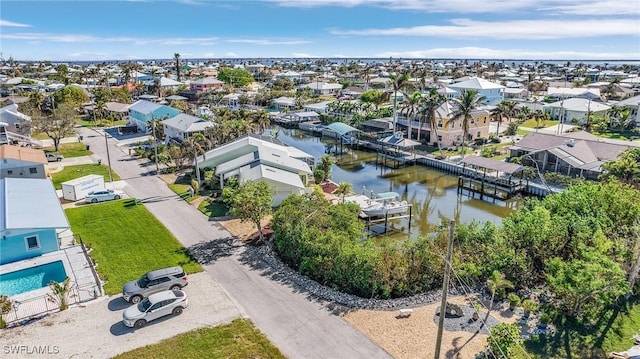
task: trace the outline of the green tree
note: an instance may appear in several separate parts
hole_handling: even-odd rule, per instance
[[[390,75],[389,79],[390,78],[393,90],[393,132],[395,133],[397,129],[397,100],[398,92],[403,90],[403,89],[412,87],[412,84],[410,82],[410,77],[408,72],[404,72],[399,74]]]
[[[241,222],[250,221],[256,225],[259,236],[259,240],[262,241],[263,237],[261,221],[266,217],[272,213],[273,200],[273,196],[276,192],[267,181],[243,181],[237,188],[225,187],[223,191],[223,197],[226,203],[230,206],[231,212],[235,217],[239,218]]]
[[[175,67],[176,71],[177,81],[181,81],[181,73],[180,58],[180,54],[178,53],[174,53]]]
[[[255,81],[254,80],[251,73],[243,69],[227,68],[221,68],[218,72],[217,78],[222,81],[235,87],[243,87]]]
[[[504,103],[506,101],[503,101],[497,105],[491,112],[491,115],[493,118],[497,123],[496,130],[496,134],[498,135],[500,134],[499,129],[500,125],[502,122],[505,116],[508,116],[507,111],[507,109]]]
[[[347,182],[340,182],[338,186],[334,191],[333,193],[341,196],[341,201],[343,204],[345,200],[345,196],[353,193],[353,191],[352,184]]]
[[[57,106],[63,103],[67,103],[72,104],[75,108],[89,101],[89,97],[82,88],[75,86],[66,86],[54,92],[53,96],[56,106]]]
[[[361,94],[360,101],[372,104],[376,110],[383,104],[387,102],[389,98],[389,94],[380,90],[372,89],[368,90]]]
[[[70,135],[75,134],[75,127],[76,123],[75,119],[76,115],[75,107],[69,103],[62,103],[54,110],[51,116],[43,116],[41,115],[32,117],[32,127],[38,132],[46,134],[49,138],[53,140],[55,151],[58,151],[61,139]]]
[[[9,313],[12,309],[13,307],[13,303],[11,299],[6,295],[0,295],[0,329],[4,329],[6,326],[6,322],[4,316]]]
[[[602,165],[604,171],[601,177],[603,178],[613,177],[625,183],[631,184],[636,187],[640,187],[640,149],[635,148],[624,151],[618,155],[617,159],[606,162]]]
[[[67,277],[61,282],[52,281],[49,283],[49,287],[53,293],[48,294],[48,298],[59,305],[59,310],[62,311],[68,309],[68,297],[70,293],[71,285],[70,279],[71,278]]]
[[[500,323],[490,329],[490,333],[487,339],[489,349],[492,353],[492,357],[504,359],[509,359],[519,347],[522,341],[520,335],[520,331],[517,325],[504,323]]]
[[[507,288],[513,288],[513,284],[508,280],[506,278],[504,274],[494,270],[491,275],[487,280],[487,287],[491,293],[491,296],[487,313],[484,322],[485,324],[489,318],[491,310],[493,309],[494,300],[497,293],[504,295],[504,290]]]
[[[450,122],[458,119],[462,121],[463,135],[461,147],[462,147],[461,155],[463,159],[465,154],[465,143],[468,138],[470,122],[472,118],[472,114],[482,103],[485,99],[485,97],[478,94],[478,92],[474,90],[463,90],[460,96],[453,100],[457,103],[457,108],[451,116]]]

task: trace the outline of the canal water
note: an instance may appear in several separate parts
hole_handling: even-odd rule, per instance
[[[334,150],[332,156],[336,162],[332,171],[332,180],[337,183],[344,181],[351,183],[356,194],[365,194],[387,192],[397,192],[401,198],[412,205],[411,230],[407,218],[390,220],[386,236],[402,238],[419,236],[430,233],[445,220],[453,219],[457,208],[459,212],[459,221],[466,223],[473,221],[490,221],[498,224],[521,204],[519,200],[499,201],[486,201],[471,197],[467,194],[457,194],[457,178],[444,172],[421,165],[414,165],[393,169],[376,163],[377,153],[353,150],[345,146],[342,152],[335,153],[336,145],[333,139],[315,137],[297,129],[277,128],[277,138],[283,142],[306,152],[318,159],[330,150]],[[379,234],[384,232],[384,223],[370,227],[372,231]]]

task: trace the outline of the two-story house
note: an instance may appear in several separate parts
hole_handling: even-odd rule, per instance
[[[181,142],[187,139],[196,133],[203,133],[207,129],[214,126],[213,122],[202,118],[182,113],[161,122],[163,126],[166,139],[176,139]]]
[[[190,90],[196,92],[203,92],[212,89],[221,88],[224,84],[224,82],[219,80],[215,77],[207,77],[193,81],[189,84]]]
[[[5,178],[9,177],[18,178],[36,178],[45,179],[46,175],[45,166],[48,162],[42,150],[4,144],[0,146],[0,178]]]
[[[129,120],[131,124],[135,124],[140,131],[146,132],[152,130],[149,128],[149,123],[156,120],[160,121],[171,118],[178,115],[181,111],[166,105],[162,105],[152,102],[144,100],[139,100],[129,106]]]
[[[484,104],[496,104],[504,100],[504,93],[505,87],[499,84],[477,77],[471,77],[464,81],[449,84],[448,87],[454,89],[460,93],[464,90],[473,90],[477,91],[479,95],[485,97]]]

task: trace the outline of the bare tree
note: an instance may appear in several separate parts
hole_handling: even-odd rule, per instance
[[[38,132],[44,133],[53,140],[55,151],[58,151],[61,139],[70,135],[75,135],[75,127],[76,123],[75,119],[76,115],[76,111],[73,105],[68,103],[61,103],[56,109],[52,111],[52,115],[48,116],[36,116],[32,117],[32,127]]]

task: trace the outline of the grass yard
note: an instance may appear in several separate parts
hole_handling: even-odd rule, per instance
[[[197,198],[201,196],[197,194],[193,195],[195,196],[190,196],[189,189],[190,185],[175,183],[171,184],[168,184],[168,187],[179,196],[183,199],[188,202],[191,202]]]
[[[82,164],[84,165],[65,166],[63,170],[52,174],[52,180],[56,189],[61,189],[61,183],[91,174],[103,175],[105,179],[105,183],[109,181],[109,171],[108,166],[95,164]],[[120,180],[120,178],[116,172],[112,171],[113,180]]]
[[[126,125],[127,121],[125,120],[113,121],[113,122],[109,120],[97,120],[95,123],[92,118],[81,118],[76,121],[78,125],[89,128],[98,127],[107,127],[122,126]]]
[[[533,119],[529,119],[520,125],[520,126],[532,128],[545,128],[553,126],[559,124],[559,121],[555,120],[540,121],[540,127],[537,126],[537,122]]]
[[[599,137],[604,138],[610,139],[625,140],[632,140],[640,138],[640,136],[637,135],[630,131],[619,132],[611,131],[601,132],[593,131],[592,134]]]
[[[229,209],[227,206],[220,202],[208,200],[203,200],[197,208],[208,217],[220,217],[225,216]]]
[[[94,153],[86,149],[86,145],[81,142],[75,142],[73,143],[66,143],[60,144],[58,153],[66,158],[71,158],[75,157],[88,156]],[[44,148],[45,151],[55,152],[55,148],[53,146]]]
[[[93,249],[90,254],[98,265],[97,270],[102,278],[108,281],[105,285],[105,292],[110,295],[120,293],[125,282],[138,278],[143,274],[151,270],[172,266],[181,265],[188,274],[202,271],[201,267],[189,254],[159,220],[154,217],[143,205],[136,205],[133,199],[123,200],[76,208],[67,209],[66,213],[74,233],[80,236],[84,242]]]
[[[243,319],[237,319],[229,324],[211,328],[203,328],[183,334],[164,340],[157,344],[147,346],[113,357],[119,359],[184,358],[213,358],[234,358],[238,359],[251,358],[286,358],[250,321]]]

